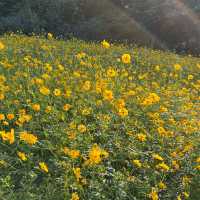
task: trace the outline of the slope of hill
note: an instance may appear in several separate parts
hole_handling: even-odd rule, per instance
[[[89,0],[29,0],[0,0],[0,34],[11,31],[14,32],[21,31],[26,34],[34,33],[39,34],[47,32],[51,32],[59,37],[66,38],[76,37],[85,40],[99,40],[106,39],[114,41],[124,41],[135,42],[139,45],[163,49],[163,46],[181,53],[200,55],[200,0],[167,0],[163,1],[157,0],[148,0],[144,1],[138,0],[103,0],[99,1]]]
[[[84,42],[79,40],[57,41],[48,33],[48,39],[41,37],[28,37],[20,35],[8,35],[0,38],[0,199],[9,200],[27,199],[32,200],[69,200],[119,200],[150,199],[154,200],[163,199],[189,199],[198,200],[200,178],[199,174],[200,166],[200,122],[199,118],[200,110],[200,59],[189,56],[184,57],[171,53],[142,48],[113,45],[105,41],[101,44]]]

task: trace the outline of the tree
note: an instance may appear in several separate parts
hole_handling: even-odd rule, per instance
[[[19,1],[13,0],[0,0],[0,17],[5,17],[11,15],[17,11],[19,9],[22,4],[23,0],[17,0]]]

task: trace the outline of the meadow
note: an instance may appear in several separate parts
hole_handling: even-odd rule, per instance
[[[7,200],[147,200],[198,200],[200,195],[200,58],[195,58],[190,55],[184,56],[162,51],[143,48],[112,44],[107,41],[96,43],[72,39],[67,41],[54,39],[53,35],[49,33],[47,37],[42,36],[6,35],[0,37],[0,200]]]

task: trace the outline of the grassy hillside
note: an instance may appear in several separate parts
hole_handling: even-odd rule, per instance
[[[36,37],[27,37],[18,35],[8,35],[0,38],[0,200],[16,200],[20,199],[35,200],[139,200],[151,199],[156,200],[187,199],[198,200],[200,191],[200,117],[200,59],[189,56],[183,57],[171,53],[142,48],[132,48],[124,46],[115,46],[105,42],[101,44],[91,43],[76,40],[64,41],[57,41],[49,35],[48,39]]]

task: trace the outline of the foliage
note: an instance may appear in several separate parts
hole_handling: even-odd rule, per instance
[[[135,42],[139,45],[145,45],[150,47],[175,49],[180,52],[186,52],[199,55],[200,50],[200,32],[198,23],[199,19],[199,11],[200,0],[180,1],[174,1],[168,0],[164,1],[156,0],[148,0],[144,1],[134,0],[103,0],[99,1],[89,0],[33,0],[35,1],[27,0],[14,1],[12,0],[0,0],[0,33],[21,31],[26,34],[51,32],[58,37],[63,38],[67,38],[76,37],[89,40],[102,40],[103,37],[113,41],[124,41]]]
[[[199,74],[200,64],[200,59],[189,56],[182,57],[172,53],[151,50],[151,49],[113,45],[106,41],[101,44],[84,42],[78,40],[56,41],[50,32],[48,38],[35,36],[31,37],[20,35],[6,35],[0,38],[0,199],[11,200],[25,199],[34,200],[62,200],[66,199],[77,200],[112,200],[178,199],[186,199],[197,200],[199,192],[200,149],[200,123],[199,119],[200,109],[200,78]]]

